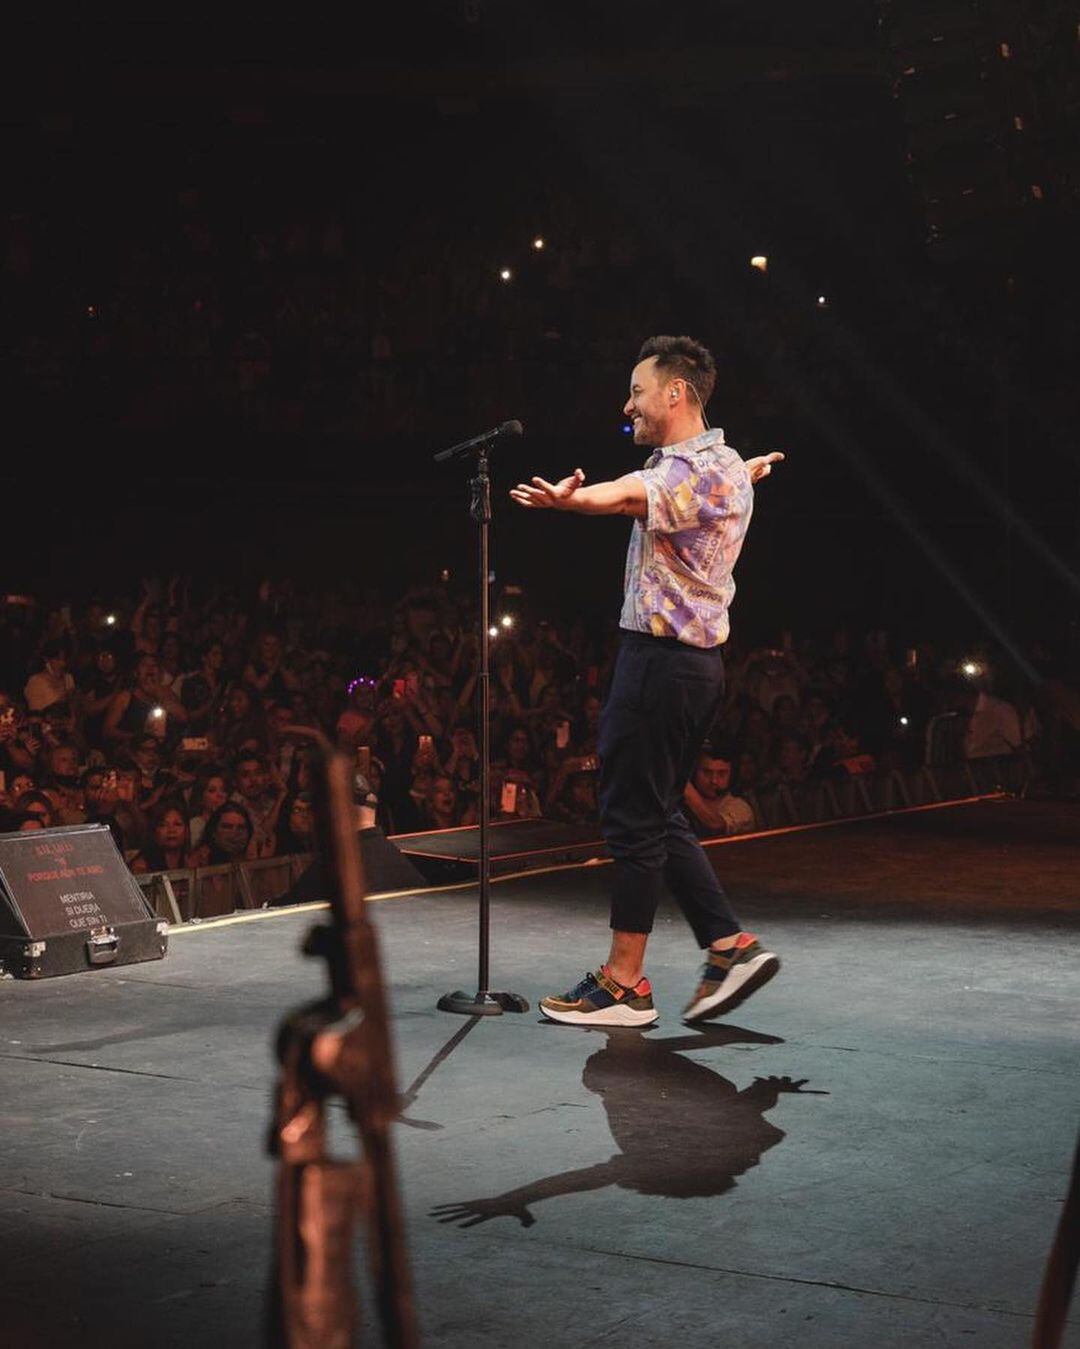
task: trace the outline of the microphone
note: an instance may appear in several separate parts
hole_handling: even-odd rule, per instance
[[[515,419],[506,422],[473,438],[455,445],[438,453],[433,457],[435,462],[439,462],[458,457],[480,447],[491,445],[503,437],[514,437],[523,435],[523,426],[521,421]]]

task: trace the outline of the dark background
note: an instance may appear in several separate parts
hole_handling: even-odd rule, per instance
[[[513,416],[527,432],[497,455],[496,574],[563,610],[618,611],[626,523],[516,513],[504,490],[531,472],[558,477],[580,464],[594,481],[638,463],[619,414],[639,342],[653,332],[691,332],[716,351],[721,372],[709,417],[745,455],[781,447],[789,461],[760,488],[734,620],[753,636],[863,622],[906,636],[990,635],[1014,649],[1073,628],[1080,589],[1080,471],[1076,430],[1077,307],[1077,7],[1060,4],[683,3],[466,4],[447,1],[335,27],[307,22],[21,24],[7,35],[3,106],[5,433],[2,473],[5,588],[73,599],[130,589],[144,573],[181,571],[250,588],[267,572],[316,586],[364,578],[396,591],[448,568],[467,579],[472,545],[463,468],[432,466],[433,451]],[[239,367],[255,347],[267,360],[251,392]],[[748,267],[757,252],[771,259],[767,277]],[[257,238],[270,239],[271,261],[256,262]]]

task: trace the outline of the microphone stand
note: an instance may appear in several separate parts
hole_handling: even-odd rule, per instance
[[[491,750],[490,739],[490,559],[491,485],[488,462],[490,443],[486,441],[476,447],[477,458],[476,475],[470,481],[471,494],[470,515],[479,528],[479,599],[480,655],[478,671],[480,734],[479,899],[479,942],[477,991],[474,997],[460,990],[442,995],[437,1004],[439,1010],[467,1016],[501,1015],[504,1011],[527,1012],[530,1006],[523,996],[509,992],[493,992],[489,988]]]

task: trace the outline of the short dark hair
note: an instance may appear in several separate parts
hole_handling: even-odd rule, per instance
[[[657,370],[670,378],[682,378],[693,387],[703,410],[711,395],[716,383],[716,364],[711,352],[702,344],[687,335],[676,336],[660,335],[648,338],[643,344],[638,355],[638,363],[655,356]]]

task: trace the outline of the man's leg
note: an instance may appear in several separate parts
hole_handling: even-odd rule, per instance
[[[612,978],[626,987],[632,987],[640,981],[644,972],[644,956],[648,938],[647,933],[613,931],[609,956],[605,968]]]
[[[682,810],[682,793],[692,773],[723,695],[723,668],[718,650],[696,661],[715,679],[715,698],[711,706],[689,678],[682,687],[688,695],[683,711],[684,736],[677,770],[667,804],[665,878],[700,946],[708,952],[697,988],[683,1012],[687,1021],[702,1021],[731,1011],[776,974],[780,967],[778,956],[764,949],[753,934],[742,931],[714,869]]]
[[[681,810],[674,810],[669,820],[666,877],[701,947],[708,951],[698,984],[683,1012],[686,1021],[697,1022],[731,1012],[780,970],[779,957],[763,947],[753,934],[742,931],[707,857]]]
[[[666,835],[667,855],[665,878],[700,947],[720,949],[733,944],[740,930],[740,924],[712,865],[680,808],[676,807],[669,816]]]
[[[601,826],[615,860],[611,926],[614,934],[607,969],[618,982],[631,986],[642,977],[645,947],[665,879],[703,947],[733,943],[741,929],[714,872],[681,811],[682,792],[722,699],[724,674],[721,653],[646,641],[624,644],[601,730]]]
[[[599,793],[601,830],[614,858],[611,912],[612,943],[609,961],[564,996],[542,998],[541,1009],[550,1019],[575,1024],[647,1025],[657,1019],[649,987],[642,975],[644,953],[662,889],[666,825],[664,804],[672,765],[664,766],[664,738],[657,713],[662,682],[650,640],[630,641],[621,644],[610,690],[602,715],[598,748],[601,759]]]
[[[601,830],[613,857],[611,916],[612,942],[607,969],[617,981],[631,987],[642,975],[645,950],[662,890],[666,851],[666,804],[672,768],[664,710],[664,652],[656,650],[648,640],[624,640],[618,655],[612,686],[602,714],[598,747],[600,758],[599,802]]]
[[[679,697],[678,718],[683,731],[677,750],[677,764],[665,803],[666,881],[702,949],[734,943],[741,928],[713,868],[689,824],[682,807],[682,796],[722,703],[725,681],[723,662],[719,649],[688,656],[692,676],[671,692],[673,697]]]

